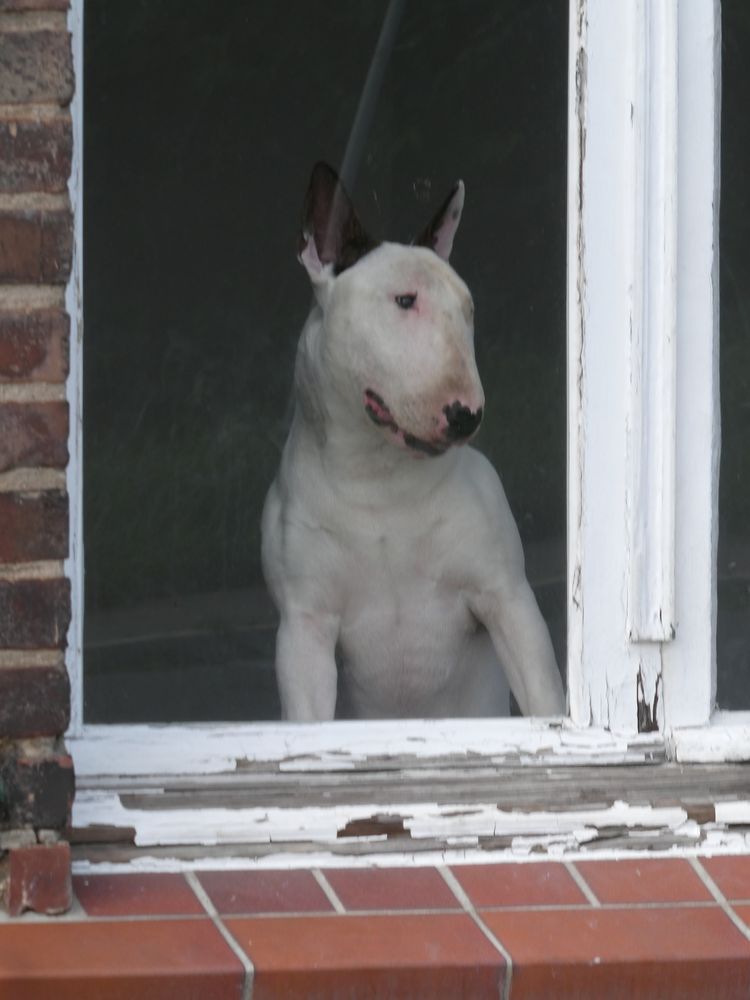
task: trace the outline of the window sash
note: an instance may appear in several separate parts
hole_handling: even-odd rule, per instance
[[[273,769],[387,766],[392,772],[425,759],[438,766],[459,754],[477,755],[489,766],[508,761],[547,763],[615,763],[662,760],[665,750],[679,760],[750,758],[750,719],[724,713],[709,726],[715,693],[715,656],[718,433],[717,292],[718,229],[719,7],[713,0],[693,4],[575,0],[570,1],[568,216],[568,471],[569,719],[331,724],[311,727],[259,724],[240,726],[93,726],[84,724],[82,651],[83,577],[81,481],[82,185],[82,0],[74,0],[69,14],[78,86],[73,106],[75,148],[71,191],[76,217],[76,254],[67,303],[71,314],[70,445],[71,555],[65,567],[73,583],[73,619],[67,656],[74,707],[68,740],[84,788],[75,807],[91,821],[108,822],[108,794],[119,778],[181,773],[216,775],[248,766]],[[425,796],[430,796],[429,767],[425,775]]]

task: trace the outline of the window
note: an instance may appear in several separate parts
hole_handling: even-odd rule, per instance
[[[504,768],[515,762],[603,763],[740,760],[750,756],[750,724],[741,712],[715,712],[718,498],[718,262],[719,8],[712,3],[612,4],[605,0],[572,0],[569,12],[567,175],[567,653],[570,720],[549,725],[545,720],[376,724],[338,723],[329,726],[227,725],[92,725],[79,712],[71,736],[80,781],[75,822],[136,828],[139,844],[172,844],[193,841],[322,841],[329,847],[359,829],[387,840],[393,803],[411,802],[412,827],[441,848],[472,842],[486,830],[515,829],[489,807],[471,809],[459,819],[449,792],[437,807],[433,781],[475,767]],[[397,173],[375,183],[380,208],[400,216]],[[537,819],[542,843],[549,829],[566,829],[563,846],[575,843],[575,809],[568,820]],[[190,798],[202,781],[209,775],[213,807],[197,817]],[[473,194],[486,213],[496,211],[503,193]],[[472,241],[462,232],[468,263],[455,262],[471,281]],[[81,692],[80,651],[73,644],[71,654],[74,682]],[[646,823],[626,809],[616,814],[625,826]],[[503,81],[493,80],[482,101],[489,107]],[[557,305],[544,273],[542,300]],[[501,137],[504,123],[497,114],[487,126]],[[300,186],[290,180],[283,188],[285,203]],[[222,796],[244,788],[231,810]],[[506,25],[499,14],[489,46]],[[735,17],[740,5],[726,4],[726,17]],[[425,192],[420,186],[408,196],[416,203]],[[743,708],[742,701],[721,703],[720,708]],[[536,5],[518,4],[525,18]],[[370,26],[372,46],[380,20]],[[551,15],[560,5],[539,5]]]
[[[295,258],[303,197],[313,163],[321,157],[347,169],[358,209],[374,237],[410,241],[423,229],[460,175],[470,194],[452,262],[471,286],[477,309],[477,353],[487,401],[481,444],[500,470],[524,537],[530,572],[565,663],[565,254],[567,11],[555,0],[470,5],[330,4],[325,15],[301,0],[288,3],[282,19],[274,2],[214,8],[163,0],[116,9],[90,4],[84,17],[84,270],[86,335],[83,348],[85,613],[84,618],[84,719],[92,723],[278,720],[279,706],[273,667],[276,621],[260,568],[260,517],[290,423],[290,395],[296,345],[310,305],[310,282]]]

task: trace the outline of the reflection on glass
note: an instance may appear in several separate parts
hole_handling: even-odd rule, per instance
[[[205,5],[194,0],[146,0],[85,6],[85,345],[84,349],[86,614],[85,621],[85,716],[88,721],[255,720],[279,717],[273,664],[276,621],[262,581],[259,556],[259,515],[288,427],[293,362],[297,339],[309,307],[309,284],[295,257],[301,203],[313,161],[323,158],[340,168],[388,4],[332,2],[323,8],[304,2]],[[467,205],[451,261],[476,299],[477,358],[488,403],[479,442],[500,473],[524,541],[529,575],[562,662],[565,658],[565,215],[567,6],[557,0],[479,0],[467,5],[438,0],[428,5],[405,5],[384,68],[378,101],[363,134],[352,195],[368,229],[375,237],[408,240],[459,176],[467,183]]]
[[[750,123],[747,112],[750,95],[750,7],[745,0],[724,0],[722,7],[722,97],[720,265],[720,322],[722,447],[719,502],[718,701],[720,708],[750,710],[750,190],[748,186],[748,164],[750,160]]]

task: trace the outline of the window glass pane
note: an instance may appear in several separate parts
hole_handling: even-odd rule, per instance
[[[722,444],[719,505],[718,702],[721,708],[750,710],[750,193],[746,176],[750,159],[750,122],[747,111],[750,100],[750,6],[743,0],[724,0],[722,7],[722,95],[720,273],[721,319],[720,323]]]
[[[528,573],[563,664],[565,657],[565,291],[567,4],[562,0],[437,0],[429,4],[272,2],[206,4],[195,0],[133,0],[85,5],[84,237],[85,717],[89,722],[273,719],[280,714],[273,667],[276,620],[260,567],[260,514],[290,424],[292,375],[297,341],[311,302],[309,279],[296,259],[300,212],[312,165],[323,158],[339,169],[348,152],[354,165],[352,195],[362,220],[375,237],[407,242],[428,222],[459,176],[466,182],[467,202],[451,262],[472,290],[476,306],[476,353],[486,397],[485,419],[477,442],[499,471],[524,542]],[[352,130],[386,13],[400,15],[395,36],[380,50],[385,73],[369,120],[352,141]]]

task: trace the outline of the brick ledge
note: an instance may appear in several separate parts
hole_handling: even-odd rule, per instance
[[[434,868],[207,871],[185,874],[139,874],[74,876],[75,907],[65,918],[0,918],[0,997],[29,1000],[178,998],[190,994],[206,1000],[258,998],[358,997],[587,998],[746,998],[750,991],[750,856],[727,856],[697,860],[669,858],[485,864]]]

